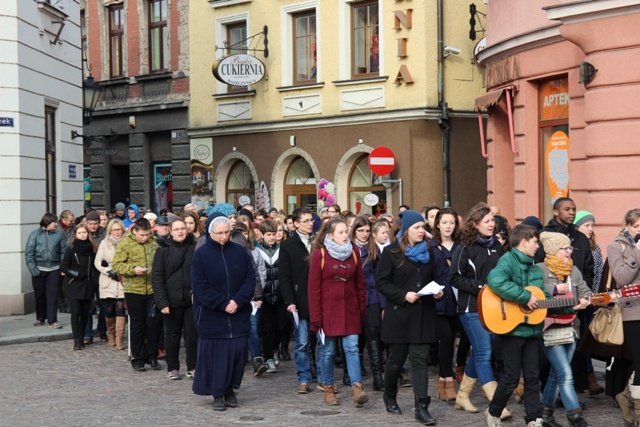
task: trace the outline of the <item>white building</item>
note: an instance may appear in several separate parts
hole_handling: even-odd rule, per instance
[[[0,236],[0,315],[28,313],[34,311],[34,301],[30,275],[24,261],[24,248],[29,233],[37,227],[44,212],[58,214],[64,209],[69,209],[77,215],[83,212],[83,147],[81,138],[72,140],[71,131],[82,132],[82,71],[80,9],[78,0],[1,0],[0,6]]]

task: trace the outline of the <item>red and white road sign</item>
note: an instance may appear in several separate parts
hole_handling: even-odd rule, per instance
[[[380,176],[389,174],[393,171],[396,165],[396,159],[394,154],[392,150],[386,147],[377,147],[369,154],[368,161],[369,166],[372,172]]]

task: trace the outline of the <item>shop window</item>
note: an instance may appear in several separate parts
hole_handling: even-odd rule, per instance
[[[368,155],[365,155],[356,161],[350,172],[348,193],[349,195],[349,209],[357,215],[366,213],[376,215],[386,213],[387,206],[386,199],[386,189],[384,186],[375,184],[378,176],[371,171],[368,164]],[[364,203],[364,197],[369,194],[375,194],[378,198],[378,203],[373,206],[369,206]]]
[[[149,55],[150,72],[166,71],[169,67],[169,45],[168,47],[169,33],[167,27],[167,0],[149,0],[148,5],[148,15],[149,19],[148,23]]]
[[[243,196],[247,196],[251,199],[250,204],[255,205],[255,183],[254,183],[251,171],[247,164],[242,161],[237,161],[231,169],[227,178],[226,193],[226,201],[234,206],[240,205],[239,199]]]
[[[51,107],[45,107],[45,174],[46,196],[46,212],[57,214],[57,193],[56,170],[56,136],[55,132],[56,118],[56,109]]]
[[[291,163],[285,175],[284,191],[286,204],[286,210],[289,215],[298,207],[306,207],[314,211],[317,207],[316,180],[312,169],[309,163],[303,158],[298,155]]]
[[[124,25],[124,13],[123,4],[115,4],[108,7],[109,25],[109,48],[110,70],[110,77],[113,78],[123,76],[123,47]]]
[[[173,208],[172,203],[172,167],[171,163],[154,163],[152,167],[153,169],[153,211],[157,213],[164,209],[171,212]]]
[[[569,107],[568,80],[565,76],[541,82],[539,86],[539,115],[541,170],[541,196],[542,218],[545,223],[553,217],[553,204],[558,198],[569,197],[570,188],[569,125],[568,127]]]
[[[353,3],[351,7],[351,44],[352,78],[372,77],[379,75],[379,28],[378,1],[372,1]]]
[[[294,55],[293,59],[294,67],[293,73],[294,77],[294,84],[314,83],[317,79],[317,55],[316,32],[316,11],[312,10],[293,15],[293,39]]]

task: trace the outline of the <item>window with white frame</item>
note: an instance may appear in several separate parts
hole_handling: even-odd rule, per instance
[[[357,2],[351,4],[351,29],[350,33],[351,39],[351,78],[358,78],[378,76],[380,60],[379,56],[380,50],[379,21],[378,0]]]
[[[316,14],[315,9],[291,15],[294,22],[292,26],[293,30],[292,38],[293,46],[293,83],[298,84],[311,83],[317,81],[317,51],[316,28]]]
[[[149,63],[151,72],[165,71],[169,69],[169,33],[167,23],[167,0],[148,0],[148,28],[149,50]]]

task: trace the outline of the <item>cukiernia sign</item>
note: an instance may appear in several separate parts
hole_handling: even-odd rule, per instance
[[[253,56],[245,54],[235,54],[223,58],[215,62],[212,67],[213,74],[216,79],[226,84],[238,86],[247,86],[255,84],[262,80],[265,75],[265,65],[260,60]]]

